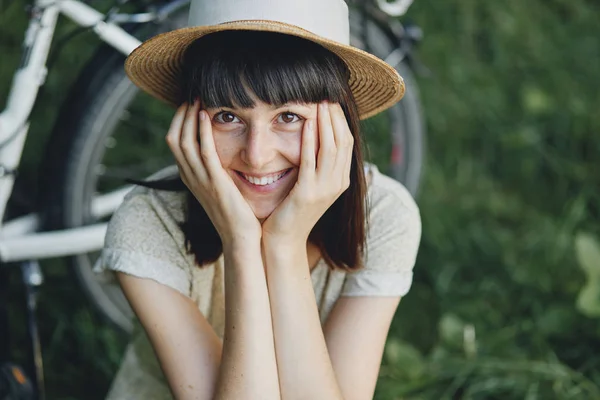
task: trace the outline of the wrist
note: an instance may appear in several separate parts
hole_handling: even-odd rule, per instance
[[[256,253],[260,254],[261,248],[261,238],[254,236],[249,236],[239,235],[229,239],[222,240],[223,247],[223,251],[224,255],[235,256],[241,255],[241,256],[249,254]]]
[[[277,254],[286,256],[295,257],[302,254],[306,254],[307,248],[307,238],[295,236],[286,237],[281,235],[272,236],[268,235],[263,235],[261,242],[262,249],[265,254]]]

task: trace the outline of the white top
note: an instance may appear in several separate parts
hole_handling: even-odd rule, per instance
[[[222,337],[224,326],[224,289],[222,256],[213,264],[200,268],[195,265],[194,256],[187,253],[180,224],[184,220],[186,195],[182,192],[168,192],[139,187],[129,193],[110,221],[102,254],[96,269],[101,270],[106,268],[157,281],[172,288],[193,299],[218,335]],[[402,184],[380,173],[374,165],[366,165],[370,178],[368,189],[368,203],[369,219],[363,269],[355,272],[332,271],[322,258],[311,272],[311,276],[322,324],[339,296],[405,296],[411,285],[414,265],[421,236],[421,222],[418,208],[410,194]],[[139,329],[127,351],[108,398],[113,399],[170,399],[170,393],[143,330]],[[157,176],[171,176],[177,173],[176,167],[161,171]]]

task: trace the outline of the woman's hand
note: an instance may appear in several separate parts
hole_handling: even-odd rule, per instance
[[[324,102],[318,105],[317,127],[314,120],[307,120],[304,125],[303,130],[300,168],[297,182],[286,198],[262,224],[262,231],[263,239],[289,243],[305,246],[309,235],[314,226],[324,213],[349,186],[353,146],[354,140],[341,106]],[[317,129],[319,137],[319,150],[317,156],[315,149]]]
[[[200,203],[211,220],[220,236],[224,246],[242,241],[247,241],[253,239],[260,241],[261,231],[260,223],[227,172],[223,169],[216,150],[212,130],[212,126],[208,113],[201,109],[197,100],[193,105],[183,104],[177,111],[172,121],[166,140],[175,157],[182,180]]]

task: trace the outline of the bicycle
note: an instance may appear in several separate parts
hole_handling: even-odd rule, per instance
[[[143,179],[173,162],[163,139],[173,113],[159,102],[142,93],[127,78],[122,67],[125,57],[146,38],[161,32],[185,26],[189,0],[116,0],[108,13],[102,14],[89,5],[90,0],[33,0],[22,62],[15,75],[6,108],[0,115],[0,216],[4,216],[15,178],[28,129],[28,119],[46,72],[46,63],[58,15],[63,14],[85,29],[94,31],[104,43],[83,69],[61,109],[41,165],[45,173],[38,204],[33,213],[5,222],[0,230],[0,260],[2,264],[19,262],[27,289],[32,343],[37,360],[34,383],[43,398],[43,374],[35,317],[35,288],[44,281],[37,259],[67,256],[82,287],[96,308],[120,330],[131,332],[133,314],[111,273],[95,275],[93,265],[103,244],[107,221],[131,187],[124,184],[126,178]],[[375,54],[397,68],[406,82],[407,90],[403,100],[383,114],[366,121],[363,126],[367,137],[373,137],[373,153],[388,153],[390,175],[402,182],[415,195],[417,191],[423,162],[425,132],[417,87],[412,74],[413,45],[421,39],[418,27],[406,27],[391,17],[403,14],[413,0],[400,0],[390,3],[385,0],[349,0],[351,8],[351,43]],[[136,10],[126,13],[121,11],[126,5]]]

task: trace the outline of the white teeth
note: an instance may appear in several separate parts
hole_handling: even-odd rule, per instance
[[[250,176],[243,174],[244,178],[251,183],[255,185],[262,186],[269,185],[277,181],[284,175],[285,175],[285,172],[283,172],[279,174],[266,177],[259,178]]]

